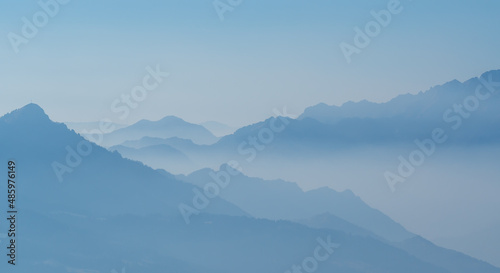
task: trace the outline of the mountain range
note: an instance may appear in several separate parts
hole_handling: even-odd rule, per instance
[[[340,106],[321,104],[307,108],[299,118],[273,117],[258,123],[243,127],[209,145],[201,145],[188,138],[176,138],[149,136],[120,143],[123,154],[128,158],[138,160],[151,167],[164,169],[173,174],[189,175],[203,168],[217,169],[228,161],[237,161],[249,176],[272,180],[281,179],[292,181],[309,190],[328,187],[341,192],[349,189],[368,203],[432,241],[486,260],[500,267],[500,260],[496,254],[500,249],[496,242],[500,239],[499,232],[494,232],[500,225],[500,218],[494,216],[500,204],[494,193],[500,191],[500,185],[496,183],[500,174],[494,163],[500,150],[500,117],[498,92],[500,79],[500,70],[494,70],[463,82],[454,80],[419,93],[401,95],[385,103],[375,103],[366,101],[346,103]],[[389,172],[399,175],[399,171],[412,154],[422,152],[422,143],[433,146],[424,155],[423,160],[408,177],[403,177],[404,182],[396,185],[396,196],[384,175]],[[170,152],[153,154],[147,147],[161,144],[169,146]],[[428,144],[435,129],[443,131],[443,143]],[[437,229],[428,226],[423,219],[431,219],[435,224],[447,228]],[[283,130],[274,132],[270,129],[283,126]],[[462,208],[462,215],[455,214],[458,207]],[[172,163],[180,153],[179,164]],[[481,234],[489,234],[486,240]],[[479,203],[476,196],[481,196]]]
[[[18,244],[20,248],[18,266],[8,272],[110,272],[124,268],[128,272],[285,272],[295,265],[304,265],[317,248],[330,257],[318,264],[316,272],[500,272],[498,268],[458,253],[452,254],[445,250],[423,243],[417,245],[408,241],[416,238],[382,213],[369,208],[363,201],[350,192],[339,193],[328,189],[319,189],[318,194],[302,192],[291,184],[283,181],[269,183],[290,190],[285,199],[299,197],[305,204],[316,198],[332,198],[329,213],[341,214],[340,209],[331,206],[337,204],[345,206],[344,211],[364,211],[377,216],[388,229],[397,227],[412,238],[403,241],[389,242],[369,230],[364,234],[358,234],[363,228],[345,219],[349,214],[334,215],[335,219],[343,223],[343,227],[313,227],[312,223],[305,225],[299,221],[260,219],[224,198],[215,196],[200,213],[192,217],[190,224],[186,224],[179,210],[179,204],[192,204],[193,198],[202,189],[195,185],[196,173],[187,177],[192,183],[183,182],[181,177],[154,169],[88,142],[62,124],[52,122],[39,106],[31,104],[0,117],[0,140],[1,162],[14,159],[19,170],[17,189],[20,197],[17,205],[19,212]],[[255,190],[268,182],[241,176],[243,181]],[[437,261],[424,253],[440,253],[442,260]],[[256,204],[262,196],[253,191]],[[0,222],[1,229],[6,230],[5,222]],[[276,210],[276,219],[284,211]],[[4,271],[8,264],[2,263],[0,267]],[[362,216],[357,220],[362,224]]]
[[[366,101],[346,103],[340,107],[321,104],[307,108],[298,119],[282,118],[287,120],[285,130],[273,135],[272,142],[258,153],[272,157],[278,154],[288,157],[327,156],[352,148],[369,145],[389,145],[393,146],[411,144],[417,139],[426,139],[435,128],[444,128],[453,132],[453,138],[447,141],[445,145],[454,144],[465,145],[497,143],[500,137],[500,114],[496,106],[500,101],[500,97],[490,92],[488,88],[496,88],[495,83],[500,81],[500,70],[485,73],[478,78],[474,78],[462,83],[455,80],[414,95],[408,94],[399,96],[386,103],[374,103]],[[176,136],[194,142],[170,143],[172,147],[185,154],[193,163],[189,171],[193,171],[203,166],[215,168],[236,156],[241,159],[250,157],[256,151],[248,143],[248,138],[259,134],[262,129],[269,128],[277,118],[275,117],[261,122],[238,129],[232,134],[223,137],[210,145],[201,145],[188,136]],[[144,133],[141,148],[165,141],[170,137]],[[181,171],[174,168],[167,168],[170,172],[187,174],[186,170]],[[141,130],[145,132],[153,129],[144,124]],[[130,142],[123,141],[120,145],[132,147]],[[488,97],[483,100],[477,98],[477,94]],[[475,109],[470,108],[476,101],[478,105]],[[133,153],[128,153],[129,158],[134,158]],[[152,138],[158,138],[149,144]]]
[[[134,140],[138,140],[144,137],[150,137],[169,138],[176,137],[185,139],[189,139],[198,144],[212,144],[217,142],[218,138],[214,136],[211,132],[201,125],[193,124],[174,116],[169,116],[157,121],[142,120],[132,125],[125,127],[104,135],[102,145],[106,147],[120,144],[126,141]]]

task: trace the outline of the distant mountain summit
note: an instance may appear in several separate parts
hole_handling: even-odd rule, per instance
[[[108,147],[121,144],[126,141],[138,140],[144,137],[148,137],[161,138],[165,139],[174,137],[192,140],[196,144],[206,145],[214,143],[219,139],[203,126],[187,122],[180,118],[173,116],[167,116],[160,120],[156,121],[142,120],[132,125],[115,131],[108,134],[104,135],[103,145]]]

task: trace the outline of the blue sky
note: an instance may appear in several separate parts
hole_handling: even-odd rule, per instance
[[[225,13],[225,21],[220,20],[211,1],[162,0],[140,1],[122,0],[118,1],[74,0],[61,6],[60,10],[28,43],[19,47],[19,53],[15,53],[8,39],[8,33],[21,34],[22,17],[32,18],[41,8],[37,1],[9,0],[0,2],[0,93],[0,115],[32,101],[41,105],[54,120],[61,121],[92,121],[108,118],[121,123],[131,123],[143,118],[155,120],[167,115],[175,115],[192,122],[215,120],[235,126],[239,126],[262,120],[273,114],[273,109],[287,107],[290,113],[300,114],[304,108],[322,102],[339,105],[347,101],[370,100],[382,103],[401,93],[415,93],[453,79],[465,80],[489,70],[500,68],[500,38],[498,34],[500,1],[450,1],[410,0],[400,1],[403,11],[393,16],[390,24],[382,30],[360,54],[353,55],[351,64],[347,63],[339,47],[342,42],[353,43],[355,27],[363,28],[373,18],[369,11],[386,9],[389,1],[358,0],[320,1],[290,0],[244,1],[231,12]],[[141,82],[146,73],[145,67],[158,65],[171,75],[123,120],[110,110],[112,102]]]

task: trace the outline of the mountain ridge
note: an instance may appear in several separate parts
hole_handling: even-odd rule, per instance
[[[377,103],[364,100],[357,102],[350,101],[343,104],[341,106],[329,105],[322,103],[306,108],[303,113],[299,116],[299,120],[308,117],[313,118],[328,124],[333,124],[344,118],[351,118],[355,117],[362,118],[392,117],[398,114],[404,113],[408,111],[408,105],[409,101],[414,101],[426,97],[431,97],[439,95],[444,96],[456,95],[464,90],[464,87],[474,85],[480,84],[479,79],[488,80],[490,77],[496,80],[500,79],[500,70],[492,70],[482,74],[478,77],[471,78],[463,82],[461,82],[455,79],[440,85],[436,85],[425,91],[421,91],[415,94],[408,93],[399,95],[385,102]],[[392,106],[392,114],[385,109]],[[345,112],[347,114],[340,115]],[[369,108],[367,110],[362,108]]]
[[[200,125],[187,122],[180,118],[173,116],[167,116],[157,121],[141,120],[129,126],[125,127],[104,135],[103,140],[103,145],[108,147],[121,144],[124,142],[138,140],[144,137],[171,138],[174,137],[188,139],[198,144],[213,144],[219,139],[211,133],[208,129]]]
[[[202,214],[193,218],[193,223],[186,225],[177,211],[177,205],[181,202],[191,202],[193,186],[186,184],[167,173],[162,174],[137,162],[127,160],[92,143],[92,152],[77,164],[71,165],[74,169],[61,184],[56,181],[51,165],[53,161],[67,159],[68,148],[77,147],[84,139],[61,123],[54,123],[36,107],[29,106],[0,119],[0,157],[16,157],[16,161],[23,173],[19,189],[23,194],[23,201],[18,204],[24,212],[26,225],[21,225],[19,242],[26,250],[20,272],[60,273],[70,270],[80,272],[90,271],[101,272],[108,270],[112,263],[128,257],[127,267],[150,272],[161,272],[167,268],[173,272],[195,273],[202,269],[206,272],[272,272],[284,269],[306,257],[314,249],[317,238],[330,238],[341,246],[328,262],[323,263],[318,273],[335,271],[344,272],[372,272],[377,273],[420,272],[445,273],[450,272],[440,267],[420,260],[402,250],[375,239],[352,236],[336,230],[319,230],[286,221],[270,221],[251,218],[239,207],[221,199],[214,198]],[[274,257],[272,261],[268,259],[270,255]],[[495,268],[490,272],[500,272]]]

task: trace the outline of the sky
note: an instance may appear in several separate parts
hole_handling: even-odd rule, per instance
[[[69,0],[43,22],[43,9],[38,1],[18,0],[0,1],[0,116],[33,101],[43,107],[54,121],[95,121],[106,119],[125,124],[130,124],[142,119],[158,120],[167,115],[174,115],[191,122],[217,121],[238,127],[263,120],[274,114],[274,109],[287,109],[288,114],[299,115],[307,107],[320,103],[340,105],[348,101],[368,100],[378,102],[388,101],[399,94],[419,92],[454,79],[463,81],[494,69],[500,69],[499,1],[363,0],[310,1],[300,0],[244,0],[223,14],[223,21],[216,11],[213,0],[163,0],[137,1],[125,0]],[[387,10],[392,1],[399,2],[400,12],[391,15],[390,22],[371,38],[369,44],[351,56],[349,64],[340,47],[341,43],[354,45],[355,28],[365,29],[374,19],[371,11]],[[168,76],[152,90],[126,114],[116,110],[123,95],[130,95],[134,88],[143,86],[143,78],[149,73],[147,67],[168,72]],[[23,16],[31,23],[38,17],[37,33],[18,46],[12,46],[12,34],[22,38]],[[221,0],[222,4],[237,3],[237,0]],[[40,0],[44,3],[56,0]]]

